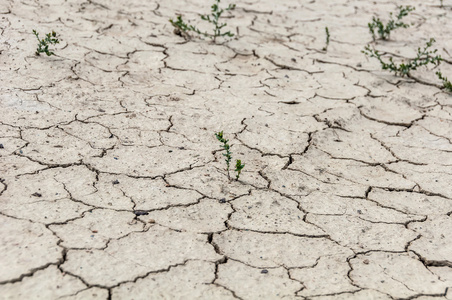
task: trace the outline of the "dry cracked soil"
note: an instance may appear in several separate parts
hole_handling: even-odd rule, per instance
[[[403,19],[412,26],[395,30],[389,40],[373,42],[367,24],[375,15],[385,21],[397,7],[397,1],[319,0],[249,0],[236,2],[236,10],[224,12],[222,19],[236,36],[214,42],[176,32],[168,20],[178,15],[204,30],[211,30],[198,14],[210,12],[211,1],[101,0],[1,0],[0,11],[0,299],[410,299],[452,299],[452,95],[443,89],[435,70],[452,77],[452,1],[416,0],[406,2],[417,9]],[[410,59],[431,37],[436,39],[434,46],[445,60],[437,67],[423,67],[402,78],[381,69],[378,61],[361,53],[367,43],[400,61]],[[222,149],[214,134],[223,130],[234,156],[246,164],[239,180],[228,180]],[[61,42],[53,47],[55,56],[35,55],[37,41],[31,30],[36,29],[41,35],[54,30]],[[325,27],[329,27],[330,43],[325,52]]]

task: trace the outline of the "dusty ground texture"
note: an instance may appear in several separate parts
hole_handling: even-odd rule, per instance
[[[410,58],[430,37],[437,38],[434,46],[445,60],[436,70],[423,68],[402,79],[380,69],[379,63],[360,52],[372,40],[366,24],[376,15],[387,21],[389,12],[396,10],[396,1],[249,0],[237,3],[236,11],[225,14],[229,29],[237,35],[233,39],[215,44],[198,38],[188,41],[174,33],[168,19],[181,13],[187,21],[206,29],[197,14],[210,12],[209,1],[76,0],[0,1],[0,178],[0,294],[2,299],[440,299],[452,299],[452,96],[441,89],[441,82],[433,75],[437,69],[452,78],[451,56],[452,6],[439,7],[440,1],[409,1],[417,10],[405,19],[412,27],[395,31],[389,41],[380,41],[373,46],[398,58]],[[231,141],[233,156],[247,163],[239,181],[228,181],[220,145],[213,133],[222,130]],[[34,56],[37,42],[31,29],[43,34],[55,29],[61,41],[55,48],[56,56]],[[321,50],[325,45],[325,26],[329,27],[331,39],[327,52]]]

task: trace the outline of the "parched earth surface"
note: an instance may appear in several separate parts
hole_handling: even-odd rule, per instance
[[[168,20],[180,14],[188,23],[210,30],[198,15],[210,12],[210,1],[74,0],[0,1],[0,299],[452,299],[452,95],[446,92],[435,74],[438,70],[452,78],[452,9],[450,1],[409,1],[417,9],[403,20],[412,25],[392,32],[390,40],[373,43],[367,25],[376,15],[386,22],[390,12],[396,11],[396,1],[247,0],[238,2],[236,10],[224,13],[224,20],[235,37],[215,43],[194,36],[190,41],[174,32]],[[379,62],[360,53],[369,44],[397,61],[413,58],[431,37],[437,39],[432,48],[445,59],[437,68],[422,67],[403,78],[381,70]],[[236,158],[246,164],[239,181],[228,180],[222,149],[214,134],[222,130],[232,146],[231,178]],[[35,56],[37,41],[31,30],[36,29],[41,35],[54,30],[61,42],[54,48],[55,56]],[[325,26],[332,36],[327,51],[322,50],[326,43]]]

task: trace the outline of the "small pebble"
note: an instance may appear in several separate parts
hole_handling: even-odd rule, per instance
[[[224,198],[222,198],[218,201],[221,203],[226,203],[226,199]]]
[[[42,197],[42,194],[41,194],[37,192],[36,192],[31,195],[37,197]]]
[[[134,211],[134,213],[136,216],[147,215],[148,215],[148,212],[144,211],[141,211],[137,210],[139,211]]]
[[[148,223],[155,223],[155,220],[153,219],[149,219]]]
[[[268,272],[268,270],[264,269],[260,272],[263,274],[267,274]]]
[[[0,144],[0,149],[4,149],[4,148],[3,144]]]
[[[114,185],[121,183],[117,180],[115,180],[111,183]]]

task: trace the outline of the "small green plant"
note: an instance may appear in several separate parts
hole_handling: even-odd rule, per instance
[[[232,159],[232,153],[230,150],[231,146],[229,144],[229,140],[224,138],[223,131],[217,133],[215,133],[216,139],[222,143],[222,148],[227,152],[222,154],[225,156],[225,160],[227,167],[227,174],[229,181],[230,179],[230,171],[229,173],[230,167],[230,163]],[[241,160],[236,160],[236,166],[235,171],[237,172],[236,176],[236,180],[238,180],[240,176],[242,170],[245,166],[245,164],[241,164]]]
[[[226,23],[221,23],[220,20],[221,15],[226,11],[230,11],[235,9],[236,5],[231,3],[227,8],[223,9],[219,7],[220,0],[214,0],[215,3],[211,6],[211,15],[200,15],[201,19],[213,25],[213,33],[203,32],[196,27],[188,24],[184,22],[181,16],[178,16],[176,22],[172,19],[169,20],[171,24],[175,27],[176,31],[182,32],[189,37],[188,31],[192,31],[207,38],[211,38],[215,43],[218,37],[226,37],[224,36],[232,37],[235,35],[229,31],[224,32],[220,31],[228,24]]]
[[[184,22],[182,18],[182,16],[178,15],[176,21],[175,21],[172,19],[169,20],[171,24],[175,27],[174,32],[179,35],[184,35],[184,37],[186,37],[190,38],[190,36],[188,33],[189,31],[193,31],[198,33],[198,34],[202,35],[204,34],[198,30],[200,29],[198,29],[192,25],[189,25]]]
[[[380,52],[371,48],[368,44],[362,52],[368,56],[377,58],[381,65],[383,70],[388,70],[395,73],[395,75],[403,77],[409,74],[410,71],[415,70],[420,66],[424,66],[430,64],[434,64],[436,67],[442,60],[441,55],[436,55],[437,49],[433,50],[429,50],[435,41],[432,37],[426,45],[421,51],[421,48],[418,48],[416,57],[410,60],[406,63],[402,63],[398,65],[394,62],[392,57],[389,58],[389,62],[384,61]]]
[[[411,6],[398,6],[398,13],[395,20],[393,17],[393,12],[390,13],[390,19],[385,26],[379,18],[373,17],[372,22],[368,23],[368,27],[374,41],[376,40],[376,35],[375,31],[376,29],[380,39],[385,40],[390,39],[390,32],[398,28],[406,28],[410,26],[402,22],[402,18],[408,15],[412,11],[416,9]]]
[[[226,161],[228,176],[229,178],[229,173],[230,163],[232,159],[232,153],[230,150],[230,145],[228,144],[229,140],[228,139],[224,139],[223,135],[223,131],[220,132],[216,133],[215,134],[216,138],[223,144],[222,147],[222,148],[227,152],[222,155],[226,157],[225,161]]]
[[[53,51],[49,51],[49,44],[55,45],[56,44],[60,41],[56,38],[56,34],[54,30],[50,33],[46,34],[44,39],[40,39],[39,34],[35,31],[37,30],[32,30],[33,34],[35,35],[38,40],[38,46],[36,51],[35,54],[39,56],[41,54],[39,53],[44,53],[48,56],[55,55]]]
[[[326,43],[325,48],[324,46],[322,50],[324,51],[327,51],[327,49],[329,45],[330,39],[330,35],[328,27],[325,27],[326,37]]]
[[[443,86],[448,92],[452,92],[452,83],[446,78],[448,77],[443,76],[441,72],[439,71],[437,71],[436,74],[441,81],[442,79],[443,85]]]
[[[237,172],[236,176],[236,180],[238,180],[240,176],[241,172],[241,171],[245,166],[245,164],[243,164],[242,165],[241,160],[236,160],[236,167],[235,171]]]

